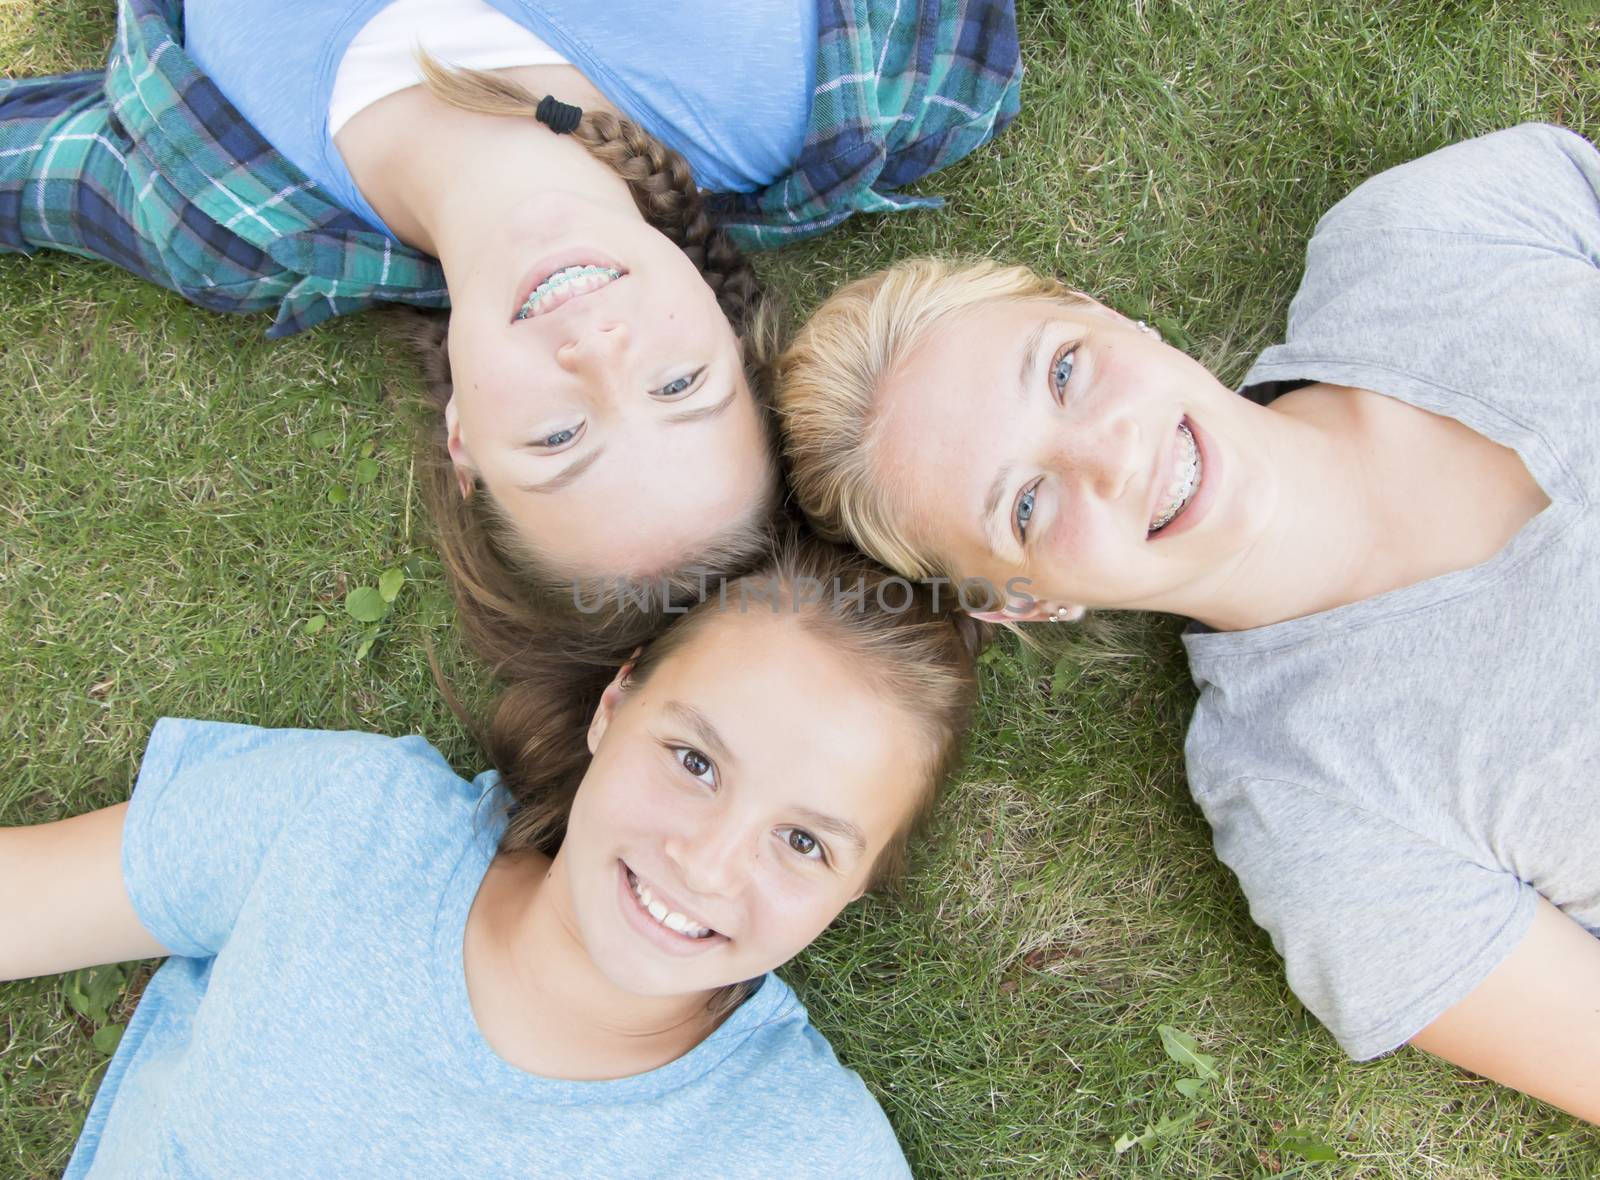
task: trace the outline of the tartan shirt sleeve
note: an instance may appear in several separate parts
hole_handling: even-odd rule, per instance
[[[0,83],[0,249],[27,252],[46,247],[111,262],[213,311],[275,311],[269,337],[287,336],[330,317],[388,301],[447,307],[443,276],[436,260],[380,234],[323,194],[319,187],[261,137],[182,50],[180,0],[120,0],[117,35],[106,70]]]
[[[275,311],[269,337],[287,336],[331,317],[389,301],[444,308],[449,300],[438,261],[373,229],[334,201],[256,131],[182,49],[180,0],[119,0],[117,35],[106,71],[0,83],[0,250],[56,249],[108,261],[216,311]],[[966,155],[1004,127],[1017,113],[1021,68],[1012,0],[819,0],[817,80],[807,137],[792,171],[758,193],[714,195],[712,211],[745,248],[771,248],[818,234],[858,211],[888,211],[940,204],[936,198],[902,195],[895,190]]]
[[[903,195],[894,191],[961,158],[1002,130],[1018,114],[1022,67],[1012,0],[819,0],[817,78],[807,136],[793,170],[762,190],[747,194],[714,194],[709,200],[714,215],[740,246],[749,249],[772,248],[819,234],[859,211],[894,211],[942,204],[938,198]]]

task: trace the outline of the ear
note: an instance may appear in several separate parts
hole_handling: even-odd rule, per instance
[[[458,485],[463,500],[470,499],[476,487],[477,473],[461,439],[459,415],[453,393],[444,408],[447,451],[454,467]]]
[[[598,747],[629,684],[634,665],[632,657],[619,670],[604,690],[591,721],[587,735],[587,745],[591,755],[597,754]]]
[[[1086,607],[1078,604],[1063,604],[1057,601],[1029,599],[1026,605],[1014,610],[1007,609],[969,612],[976,619],[993,624],[1004,625],[1039,622],[1073,622],[1081,620],[1086,615]]]

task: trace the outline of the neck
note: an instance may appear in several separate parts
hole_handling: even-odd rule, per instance
[[[1297,618],[1359,600],[1375,592],[1375,554],[1382,554],[1374,539],[1383,535],[1382,501],[1370,452],[1348,398],[1297,395],[1287,394],[1260,412],[1263,444],[1261,469],[1272,474],[1260,486],[1265,522],[1254,542],[1201,587],[1195,600],[1177,610],[1217,630],[1242,630]]]
[[[339,134],[337,144],[365,198],[403,242],[439,258],[447,274],[464,269],[502,237],[513,211],[543,196],[559,192],[577,195],[589,203],[638,214],[625,181],[570,135],[557,135],[531,117],[493,116],[458,110],[435,98],[423,88],[413,88],[390,97],[358,114]]]
[[[518,1067],[541,1076],[591,1080],[629,1076],[666,1064],[690,1050],[713,1031],[717,1021],[707,1010],[708,992],[669,996],[639,996],[620,989],[598,970],[577,935],[563,862],[530,853],[497,856],[470,911],[464,945],[468,985],[474,1016],[486,1040],[499,1056]]]

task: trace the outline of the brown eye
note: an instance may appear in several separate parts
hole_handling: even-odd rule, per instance
[[[790,829],[787,842],[792,849],[803,856],[810,857],[816,853],[818,847],[815,838],[805,831],[798,829]]]
[[[682,767],[689,773],[709,786],[715,787],[714,765],[708,757],[700,751],[691,747],[676,747],[673,754]]]

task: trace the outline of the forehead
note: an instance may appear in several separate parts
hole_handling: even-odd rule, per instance
[[[1017,420],[1032,386],[1023,384],[1021,370],[1031,336],[1049,318],[1072,318],[1072,309],[1041,300],[999,302],[952,315],[936,323],[881,384],[877,394],[874,460],[877,475],[900,502],[915,506],[907,527],[925,539],[927,546],[959,563],[988,547],[979,523],[985,491],[1002,464],[1012,461],[1021,436]],[[963,572],[982,572],[966,565]]]
[[[660,717],[668,702],[687,704],[706,716],[727,744],[736,766],[731,770],[741,792],[756,791],[775,806],[800,805],[855,822],[867,834],[871,852],[882,846],[897,829],[921,792],[929,752],[916,720],[862,673],[850,654],[812,632],[788,609],[775,616],[764,602],[752,602],[743,613],[730,592],[729,608],[711,618],[641,686],[634,703],[641,717]]]

